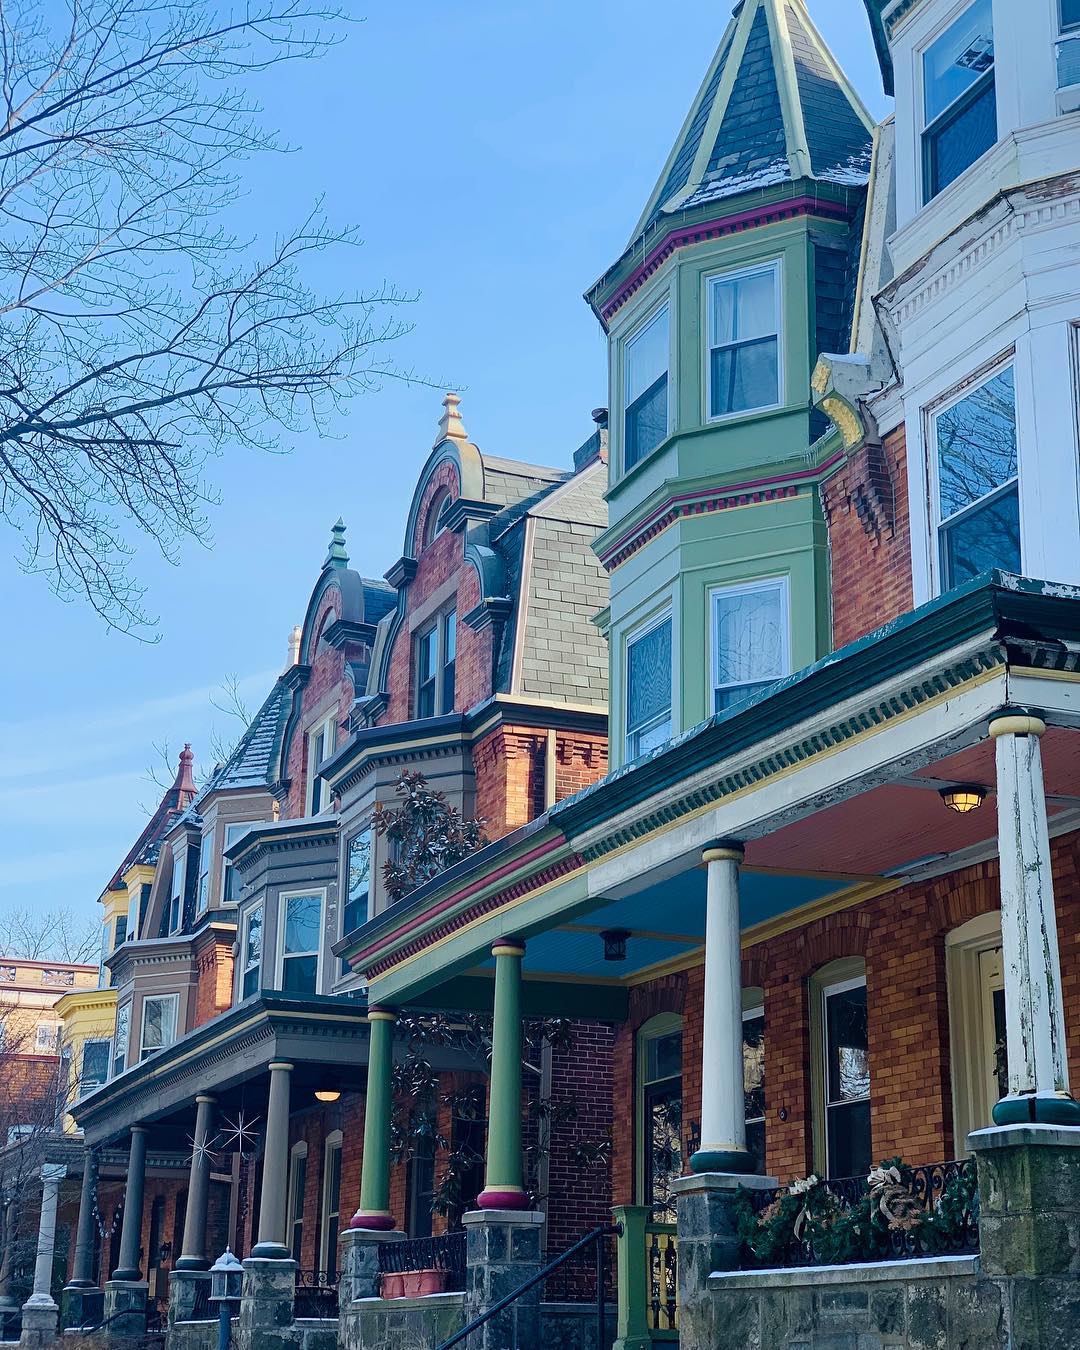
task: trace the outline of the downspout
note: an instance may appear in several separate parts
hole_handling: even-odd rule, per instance
[[[554,728],[549,728],[546,733],[544,772],[544,811],[549,810],[557,801],[557,734]]]

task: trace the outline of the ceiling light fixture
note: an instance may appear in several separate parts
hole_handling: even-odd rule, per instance
[[[324,1103],[331,1103],[335,1102],[340,1098],[341,1094],[340,1090],[328,1087],[323,1089],[319,1089],[315,1091],[314,1095],[317,1100]]]
[[[627,929],[610,929],[601,932],[604,950],[604,960],[609,961],[624,961],[627,957],[627,941],[631,934]]]
[[[947,808],[959,814],[966,814],[976,810],[981,806],[987,795],[987,789],[981,785],[971,784],[958,784],[940,788],[940,794],[942,799]]]

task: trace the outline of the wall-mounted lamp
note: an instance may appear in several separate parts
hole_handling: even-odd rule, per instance
[[[942,799],[947,808],[959,814],[966,814],[976,810],[981,806],[987,795],[987,789],[981,785],[969,784],[959,784],[940,788],[940,794]]]
[[[624,961],[627,957],[627,940],[631,935],[628,929],[609,929],[600,933],[603,944],[605,961]]]

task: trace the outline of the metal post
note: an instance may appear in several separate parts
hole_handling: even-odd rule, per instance
[[[602,1235],[597,1238],[596,1251],[597,1309],[597,1344],[598,1350],[605,1350],[606,1340],[605,1275],[606,1237]]]

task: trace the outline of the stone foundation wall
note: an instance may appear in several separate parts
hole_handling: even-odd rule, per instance
[[[441,1343],[464,1325],[464,1294],[458,1293],[386,1300],[375,1297],[355,1300],[341,1311],[339,1344],[344,1350],[427,1350]]]

